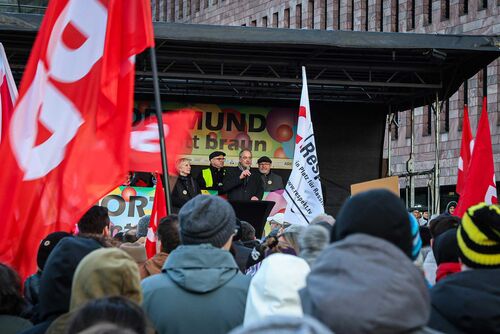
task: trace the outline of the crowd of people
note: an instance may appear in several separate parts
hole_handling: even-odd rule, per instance
[[[422,227],[412,212],[408,212],[399,198],[386,190],[372,190],[353,196],[345,202],[336,219],[326,214],[320,215],[307,226],[289,224],[280,213],[268,218],[268,234],[257,236],[252,225],[237,218],[231,205],[219,196],[197,195],[183,204],[178,213],[162,219],[157,229],[158,249],[154,257],[147,259],[144,242],[150,217],[144,217],[133,231],[110,237],[108,209],[98,206],[91,207],[78,223],[78,235],[55,231],[41,241],[37,258],[38,270],[23,282],[14,270],[5,264],[0,264],[0,328],[3,333],[231,333],[500,333],[500,207],[493,205],[479,204],[468,209],[462,219],[446,213],[429,220],[428,227],[431,237],[428,243],[421,239]]]

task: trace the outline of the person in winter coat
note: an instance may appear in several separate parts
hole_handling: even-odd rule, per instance
[[[97,240],[89,238],[75,237],[66,237],[61,240],[54,249],[48,259],[41,277],[39,298],[40,322],[28,331],[23,333],[33,334],[44,333],[54,320],[69,310],[71,294],[71,288],[74,275],[76,268],[82,259],[88,254],[95,250],[104,247]]]
[[[436,278],[436,283],[448,276],[461,271],[461,264],[459,260],[459,249],[456,235],[457,233],[457,229],[450,229],[440,235],[434,240],[432,248],[437,265]]]
[[[321,253],[307,278],[307,286],[300,293],[304,313],[314,316],[325,324],[335,333],[421,333],[427,331],[426,326],[430,313],[430,297],[423,275],[411,260],[413,244],[408,213],[400,199],[386,190],[373,190],[353,196],[346,202],[339,213],[332,232],[333,243]],[[374,217],[373,212],[380,213]]]
[[[177,180],[174,186],[171,194],[171,198],[174,212],[177,213],[182,206],[189,200],[197,195],[201,193],[198,183],[194,180],[190,173],[191,173],[191,169],[190,160],[186,158],[182,158],[177,161],[176,165],[179,175]]]
[[[496,205],[488,205],[482,203],[471,207],[464,213],[461,224],[456,232],[459,249],[459,257],[462,263],[463,271],[449,276],[436,284],[431,290],[432,310],[429,326],[434,329],[448,333],[500,333],[500,208]]]
[[[451,229],[456,229],[460,223],[460,218],[446,214],[442,214],[430,220],[429,226],[429,230],[431,237],[430,241],[431,249],[427,254],[424,261],[423,266],[424,273],[426,278],[430,285],[434,285],[436,281],[437,264],[435,258],[432,248],[434,242],[437,237],[442,234]]]
[[[260,268],[256,275],[252,279],[248,293],[245,313],[244,326],[260,321],[267,316],[280,315],[285,315],[301,317],[303,315],[302,308],[298,291],[306,285],[305,279],[310,270],[309,265],[302,259],[296,256],[286,254],[276,253],[264,259]]]
[[[138,304],[142,303],[142,293],[140,285],[140,277],[139,270],[133,258],[124,251],[116,248],[106,248],[96,250],[87,255],[80,263],[76,269],[73,281],[69,311],[56,319],[47,330],[45,334],[62,334],[66,333],[72,316],[84,305],[91,300],[104,297],[117,296],[122,296]]]
[[[169,254],[161,273],[147,278],[142,281],[144,297],[143,308],[159,334],[192,333],[226,333],[243,322],[246,301],[250,278],[240,273],[237,265],[229,250],[235,230],[236,215],[230,204],[217,196],[199,195],[187,202],[179,211],[180,235],[181,245]]]
[[[173,214],[161,219],[157,229],[158,239],[160,242],[160,252],[156,254],[150,259],[146,261],[143,268],[144,278],[161,273],[162,268],[170,253],[180,245],[179,236],[179,228],[178,215]]]
[[[252,159],[252,152],[247,149],[243,149],[239,155],[239,163],[237,167],[232,167],[228,168],[223,181],[223,190],[227,195],[229,200],[261,200],[264,192],[259,172],[251,169]]]
[[[25,299],[28,304],[28,313],[33,321],[37,322],[39,297],[39,289],[42,273],[49,255],[62,238],[71,236],[71,234],[64,232],[53,232],[46,236],[40,243],[37,254],[37,265],[38,269],[36,273],[27,278],[24,283],[24,295]]]
[[[21,316],[25,309],[26,304],[21,293],[21,280],[18,274],[11,268],[4,264],[0,263],[0,331],[4,334],[15,334],[19,332],[32,327],[32,323]]]

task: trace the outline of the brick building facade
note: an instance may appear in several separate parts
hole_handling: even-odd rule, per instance
[[[153,16],[156,21],[285,28],[396,32],[488,35],[500,33],[500,0],[270,0],[152,0]],[[447,101],[443,101],[443,108],[440,118],[440,175],[440,184],[453,195],[456,178],[461,136],[461,119],[463,114],[464,100],[467,99],[473,134],[475,134],[482,106],[483,86],[487,86],[488,107],[497,175],[497,181],[500,177],[500,119],[497,115],[500,111],[500,61],[497,59],[484,70],[479,72],[464,85]],[[400,175],[406,172],[406,165],[410,152],[411,122],[411,112],[414,112],[414,150],[415,172],[431,170],[434,165],[434,118],[430,107],[420,107],[413,110],[397,111],[396,116],[399,127],[392,126],[391,136],[392,156],[391,170],[393,174]],[[416,187],[421,187],[420,192],[425,194],[429,176],[416,177]],[[401,188],[407,187],[407,179],[401,177],[400,184]],[[390,136],[386,135],[384,157],[387,157],[387,140]]]

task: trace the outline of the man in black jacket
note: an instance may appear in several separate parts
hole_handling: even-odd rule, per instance
[[[213,151],[209,156],[210,166],[201,170],[199,174],[196,179],[200,189],[205,190],[217,190],[221,195],[223,186],[223,180],[226,170],[224,166],[226,153],[219,151]]]
[[[251,170],[252,158],[252,152],[248,149],[243,149],[239,154],[239,163],[237,167],[228,168],[224,180],[223,190],[228,196],[228,200],[262,200],[263,192],[262,182],[260,178],[260,174],[255,170]]]

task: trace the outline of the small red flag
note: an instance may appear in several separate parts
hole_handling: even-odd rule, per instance
[[[489,123],[487,109],[487,100],[484,96],[481,117],[479,123],[474,146],[468,171],[466,175],[466,181],[455,212],[455,215],[462,217],[466,210],[473,205],[483,202],[490,204],[497,204],[497,193],[495,179],[494,163],[493,156]]]
[[[2,142],[0,149],[2,172],[0,176],[0,211],[4,215],[0,221],[0,261],[13,266],[23,278],[36,271],[36,255],[40,240],[53,231],[70,231],[83,213],[103,196],[122,182],[128,171],[128,156],[133,102],[135,67],[135,55],[154,44],[150,5],[146,0],[123,1],[119,0],[52,0],[49,4],[31,53],[21,84],[19,97],[9,125],[8,133]]]
[[[456,190],[458,194],[461,194],[464,188],[466,177],[469,167],[472,152],[474,143],[469,120],[468,111],[468,106],[464,104],[464,109],[462,131],[461,147],[459,160],[458,165],[458,169]]]
[[[157,238],[156,234],[158,225],[163,217],[167,216],[166,207],[166,203],[163,185],[161,176],[159,173],[157,176],[157,181],[153,206],[145,245],[148,259],[152,257],[156,254],[156,248]]]

